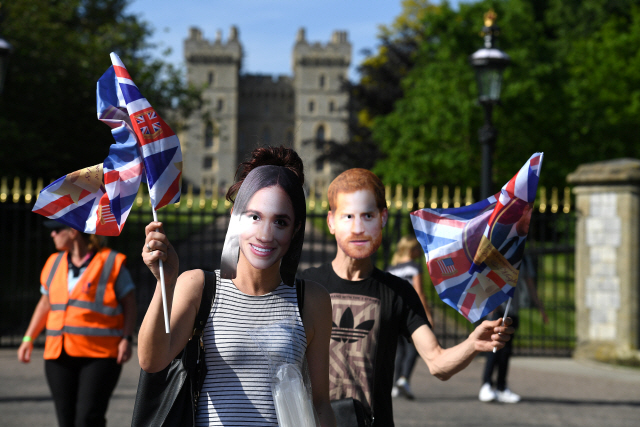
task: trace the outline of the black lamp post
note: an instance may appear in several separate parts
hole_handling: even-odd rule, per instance
[[[484,26],[482,32],[484,39],[484,48],[478,50],[469,57],[470,64],[475,68],[478,87],[478,102],[484,107],[484,125],[479,131],[479,140],[482,147],[481,200],[494,194],[492,180],[492,157],[494,145],[497,137],[497,132],[492,123],[492,116],[493,106],[499,103],[503,72],[510,62],[510,58],[506,53],[495,47],[497,37],[499,33],[499,27],[494,24],[497,17],[495,11],[491,10],[484,15]]]
[[[9,55],[11,54],[12,50],[12,46],[4,39],[0,36],[0,95],[2,94],[8,66]]]

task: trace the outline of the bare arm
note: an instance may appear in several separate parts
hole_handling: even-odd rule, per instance
[[[132,335],[135,328],[137,312],[136,300],[135,295],[135,291],[132,290],[119,301],[123,308],[124,322],[123,335],[124,335],[118,346],[118,350],[117,363],[121,364],[127,362],[131,356],[131,344],[125,337]]]
[[[418,328],[412,335],[412,339],[420,355],[427,365],[432,375],[442,380],[448,380],[453,375],[467,367],[477,354],[484,351],[492,351],[494,347],[502,348],[515,330],[509,326],[500,326],[502,319],[492,321],[485,321],[474,330],[464,342],[448,349],[442,349],[431,329],[424,325]],[[511,325],[511,319],[507,318],[507,325]]]
[[[157,372],[165,368],[178,353],[183,349],[191,335],[197,312],[201,300],[204,281],[204,273],[200,270],[193,270],[185,272],[177,278],[178,266],[177,254],[166,237],[159,222],[152,222],[144,229],[147,235],[142,254],[145,263],[157,279],[157,285],[151,302],[143,320],[138,337],[138,355],[141,368],[148,372]],[[165,329],[158,263],[159,258],[163,260],[165,277],[167,303],[170,322],[170,334],[166,333]],[[147,244],[153,251],[148,251]]]
[[[422,279],[423,277],[422,272],[412,277],[412,283],[414,288],[418,294],[427,316],[429,322],[432,328],[434,327],[433,317],[428,306],[427,300],[422,285]]]
[[[25,363],[29,363],[31,360],[31,355],[33,348],[33,342],[39,335],[45,327],[50,307],[49,299],[48,295],[42,295],[35,309],[26,332],[25,331],[25,336],[30,336],[32,341],[27,342],[22,342],[18,350],[18,361]]]
[[[332,325],[332,310],[330,297],[327,291],[320,285],[311,281],[306,281],[305,298],[303,313],[303,321],[308,344],[306,354],[312,386],[313,400],[314,407],[320,419],[321,427],[336,427],[336,421],[330,404],[329,391],[329,347]]]

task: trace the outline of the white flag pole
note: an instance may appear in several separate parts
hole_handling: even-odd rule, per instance
[[[512,299],[511,296],[508,301],[502,321],[502,325],[504,326],[508,313]],[[493,353],[496,353],[497,349],[495,346],[493,349]]]
[[[170,333],[168,312],[165,282],[164,273],[163,262],[160,258],[159,261],[160,279],[161,285],[161,289],[163,308],[166,334]],[[156,223],[158,221],[157,214],[156,210],[155,210],[152,205],[153,219]]]

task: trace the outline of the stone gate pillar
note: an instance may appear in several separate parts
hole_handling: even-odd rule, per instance
[[[639,310],[640,294],[640,159],[617,159],[581,165],[577,170],[568,176],[568,181],[573,184],[578,218],[576,234],[575,278],[576,326],[577,343],[574,357],[619,363],[640,363],[640,314]]]

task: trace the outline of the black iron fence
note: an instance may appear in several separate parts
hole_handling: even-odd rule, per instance
[[[545,324],[538,310],[526,305],[520,309],[520,323],[515,342],[516,354],[537,355],[570,355],[575,343],[574,268],[574,249],[575,219],[566,200],[564,206],[544,203],[537,206],[532,219],[527,250],[537,261],[537,291],[549,317],[549,323]],[[40,296],[39,287],[41,270],[48,256],[55,250],[48,232],[42,225],[42,217],[31,213],[33,202],[20,197],[11,199],[6,197],[0,203],[0,233],[3,243],[0,247],[0,268],[3,273],[0,288],[0,346],[17,346],[28,325],[33,310]],[[158,215],[179,254],[181,271],[197,268],[212,270],[217,268],[228,223],[228,207],[221,201],[187,196],[179,206],[169,206],[159,211]],[[147,199],[141,196],[134,206],[121,236],[108,238],[106,245],[127,255],[127,265],[137,286],[138,320],[142,319],[155,288],[155,281],[141,260],[145,225],[152,219],[151,208]],[[326,226],[326,213],[322,209],[323,204],[310,199],[310,207],[304,245],[300,269],[332,260],[336,252],[336,245]],[[425,273],[425,290],[433,314],[436,334],[443,346],[448,347],[460,342],[467,337],[473,326],[454,310],[441,302]],[[408,209],[420,207],[397,198],[389,201],[390,219],[384,231],[382,245],[375,257],[376,266],[383,269],[388,265],[398,240],[405,234],[412,232]]]

